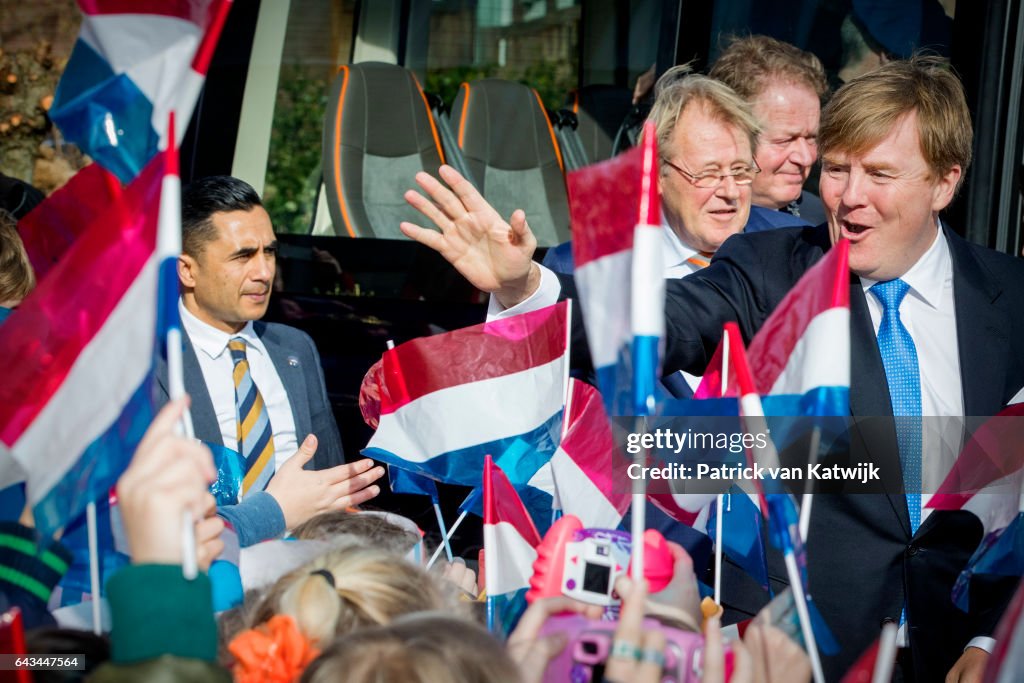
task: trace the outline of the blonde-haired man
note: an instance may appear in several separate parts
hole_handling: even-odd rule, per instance
[[[802,190],[818,157],[817,143],[821,103],[828,97],[829,89],[823,66],[817,57],[788,43],[764,35],[754,35],[732,39],[710,70],[709,75],[726,83],[750,104],[763,130],[754,156],[762,171],[753,183],[753,205],[791,212],[816,225],[826,220],[822,204],[817,196]]]

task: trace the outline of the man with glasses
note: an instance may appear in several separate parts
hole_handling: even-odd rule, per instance
[[[805,225],[804,220],[771,210],[752,206],[751,186],[760,171],[754,159],[760,128],[749,106],[726,85],[704,76],[690,74],[687,66],[677,66],[666,72],[656,84],[656,99],[649,117],[656,125],[661,164],[660,183],[663,211],[665,274],[666,278],[680,278],[705,267],[718,247],[730,236],[745,229]],[[571,242],[550,249],[542,264],[556,272],[572,274]]]

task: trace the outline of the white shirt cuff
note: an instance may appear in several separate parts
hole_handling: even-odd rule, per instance
[[[974,638],[970,641],[965,649],[973,647],[981,649],[990,654],[992,653],[996,643],[995,638],[984,636],[980,636]]]
[[[498,301],[494,294],[490,295],[488,304],[487,317],[488,322],[542,309],[557,303],[561,290],[560,282],[553,272],[542,265],[538,264],[540,271],[540,283],[537,290],[525,300],[514,306],[506,309]]]

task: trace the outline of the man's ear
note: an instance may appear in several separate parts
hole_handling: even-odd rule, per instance
[[[187,254],[182,254],[178,257],[177,264],[177,273],[181,284],[184,288],[193,289],[196,283],[195,274],[198,267],[197,261],[191,256]]]

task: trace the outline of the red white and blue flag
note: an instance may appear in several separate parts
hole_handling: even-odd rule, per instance
[[[850,354],[848,240],[840,240],[820,261],[807,271],[778,305],[753,338],[746,351],[754,385],[761,396],[765,414],[769,416],[849,416]],[[723,381],[721,345],[713,357],[695,394],[695,398],[708,399],[738,395],[736,386]],[[772,433],[778,445],[779,435]]]
[[[653,125],[647,125],[641,145],[608,161],[583,168],[570,174],[567,181],[569,196],[575,276],[597,382],[609,415],[640,415],[649,412],[660,375],[659,345],[664,334],[664,270],[662,262],[662,229],[659,216],[660,204],[657,189],[658,163]]]
[[[555,508],[579,518],[586,528],[617,529],[630,503],[630,494],[621,482],[615,487],[615,474],[622,474],[623,457],[615,445],[611,428],[599,392],[588,384],[571,378],[570,400],[567,407],[568,425],[558,448],[548,463],[539,469],[529,482],[530,486],[552,493]]]
[[[485,588],[491,614],[489,622],[500,625],[507,633],[525,608],[525,595],[529,585],[541,538],[534,523],[511,483],[499,467],[486,455],[483,472],[485,573]]]
[[[983,539],[954,586],[952,597],[955,604],[966,612],[969,605],[968,589],[973,575],[1019,576],[1024,573],[1024,513],[1021,503],[1024,486],[1024,460],[1020,447],[1024,440],[1024,404],[1018,403],[1007,408],[985,422],[971,436],[947,477],[926,503],[926,507],[937,510],[965,510],[978,517],[983,527]]]
[[[503,454],[519,440],[547,459],[559,444],[568,379],[569,303],[561,302],[547,308],[438,335],[414,340],[384,352],[379,426],[363,454],[438,481],[479,487],[485,454]]]
[[[95,217],[55,267],[0,329],[0,373],[6,378],[0,389],[0,448],[14,458],[27,478],[28,498],[33,507],[36,527],[48,534],[76,518],[89,502],[102,499],[122,472],[152,418],[150,379],[157,319],[158,261],[157,251],[158,211],[168,158],[162,153],[125,189],[116,202]]]
[[[59,85],[49,115],[67,138],[126,183],[136,176],[158,150],[167,146],[167,121],[171,111],[177,112],[180,122],[177,145],[183,136],[206,75],[221,30],[230,7],[230,0],[77,0],[84,16],[79,36]]]

